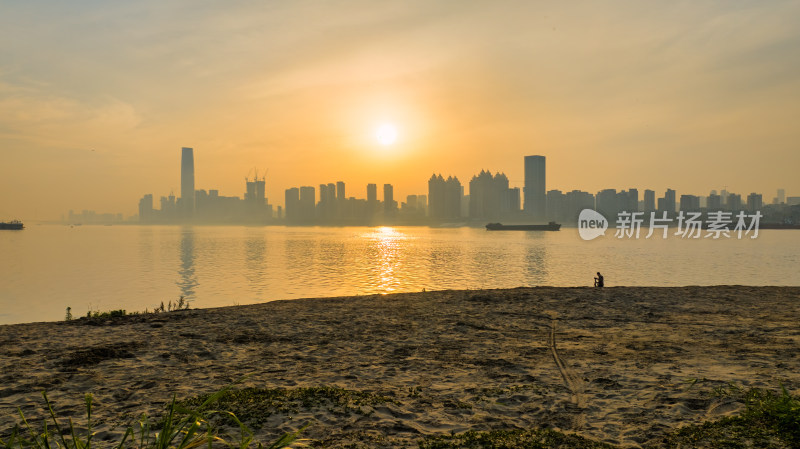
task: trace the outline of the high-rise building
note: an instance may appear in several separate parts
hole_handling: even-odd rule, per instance
[[[152,220],[154,215],[154,209],[153,194],[146,194],[139,202],[139,222],[147,222]]]
[[[336,187],[337,201],[342,202],[346,199],[345,188],[345,184],[343,181],[339,181],[336,183]]]
[[[296,187],[285,190],[285,217],[288,223],[295,223],[299,221],[300,210],[300,190]]]
[[[559,190],[549,190],[546,195],[547,207],[546,205],[547,220],[552,221],[559,221],[563,222],[565,214],[567,201],[566,196]]]
[[[648,189],[644,191],[643,211],[644,211],[648,217],[649,213],[656,210],[655,193],[653,190]]]
[[[722,205],[721,196],[713,191],[708,197],[706,203],[706,208],[709,212],[718,211],[722,209]]]
[[[469,218],[474,219],[499,220],[509,215],[511,211],[511,205],[508,179],[505,174],[499,173],[493,176],[490,171],[482,170],[480,174],[473,177],[469,184]]]
[[[314,186],[302,186],[299,190],[299,214],[298,218],[301,223],[310,223],[314,221],[315,213],[315,196],[316,194]]]
[[[460,220],[461,216],[463,191],[461,184],[457,177],[450,176],[445,180],[441,174],[437,175],[434,173],[428,182],[428,216],[434,220]]]
[[[441,174],[437,175],[434,173],[428,181],[428,193],[429,203],[428,216],[431,218],[436,220],[445,218],[445,198],[446,184],[444,179]]]
[[[394,214],[397,206],[393,198],[393,186],[390,184],[384,184],[384,211],[387,216],[390,216]]]
[[[777,196],[778,204],[782,204],[786,202],[785,189],[778,189],[777,192]]]
[[[630,188],[627,192],[620,192],[621,195],[622,193],[620,206],[624,211],[629,212],[639,212],[639,194],[638,189],[634,188]]]
[[[700,210],[700,197],[693,195],[684,194],[680,196],[680,201],[679,205],[681,211],[687,212],[694,212]]]
[[[565,194],[566,198],[566,210],[563,218],[565,222],[572,223],[577,223],[580,212],[585,209],[595,207],[595,196],[590,193],[578,190],[574,190]]]
[[[740,194],[731,193],[724,191],[727,196],[727,203],[726,201],[727,210],[734,212],[734,213],[742,210],[742,199]]]
[[[519,213],[521,203],[520,188],[516,187],[509,189],[509,193],[511,213],[515,214]]]
[[[328,183],[327,185],[328,189],[327,188],[328,197],[327,201],[331,204],[335,203],[336,199],[336,184],[332,183]]]
[[[671,215],[675,213],[677,204],[676,199],[676,192],[671,189],[667,189],[663,198],[660,198],[659,201],[658,211],[661,212],[665,211]]]
[[[619,209],[619,202],[616,190],[614,189],[604,189],[596,194],[596,202],[595,209],[612,222],[617,220]]]
[[[546,216],[546,161],[544,156],[533,155],[535,156],[525,156],[524,161],[524,186],[523,190],[524,202],[523,206],[525,213],[535,220],[544,220]]]
[[[367,201],[369,204],[373,204],[377,203],[377,185],[372,183],[367,185]]]
[[[181,206],[184,217],[189,218],[193,217],[195,204],[195,184],[194,169],[193,148],[184,147],[182,148],[181,171]]]
[[[752,193],[747,197],[747,210],[750,212],[754,212],[759,211],[763,205],[762,194]]]

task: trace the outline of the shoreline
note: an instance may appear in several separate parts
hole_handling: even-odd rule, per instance
[[[453,290],[350,297],[291,299],[256,304],[128,316],[94,323],[84,320],[0,325],[0,434],[13,426],[17,406],[32,420],[43,417],[40,391],[46,390],[60,416],[84,419],[83,394],[93,393],[97,407],[93,412],[101,438],[119,432],[118,424],[141,413],[157,415],[174,392],[180,400],[214,392],[250,373],[237,388],[299,389],[326,386],[393,398],[391,402],[367,405],[365,415],[319,407],[272,414],[255,432],[262,442],[311,422],[302,437],[325,441],[327,448],[357,443],[372,447],[415,447],[422,437],[469,430],[551,428],[628,448],[654,444],[667,431],[740,412],[743,404],[709,398],[708,391],[730,385],[776,389],[783,385],[795,395],[800,387],[800,287],[689,286],[685,287],[540,287],[488,290]]]

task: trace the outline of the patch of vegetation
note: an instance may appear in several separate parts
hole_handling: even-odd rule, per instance
[[[123,342],[121,343],[89,347],[91,348],[81,349],[68,353],[61,361],[61,366],[65,368],[86,367],[98,364],[106,360],[128,358],[136,357],[131,351],[135,350],[142,346],[139,342]]]
[[[734,449],[741,448],[789,448],[800,447],[800,398],[790,395],[784,387],[779,393],[757,388],[745,390],[735,386],[724,388],[716,388],[713,394],[725,397],[737,398],[745,404],[746,409],[737,416],[723,418],[719,420],[679,429],[665,438],[665,446],[671,448],[685,447],[702,448],[714,448],[721,447]]]
[[[549,429],[533,429],[531,430],[497,430],[481,432],[471,431],[456,435],[428,437],[419,442],[419,449],[483,448],[488,449],[605,449],[616,449],[616,446],[590,440],[580,436],[562,433]]]
[[[249,425],[262,425],[270,415],[277,414],[294,415],[303,410],[318,408],[325,408],[333,414],[345,414],[352,413],[364,415],[371,413],[370,408],[377,405],[396,402],[388,396],[330,386],[306,387],[292,389],[246,388],[238,390],[228,390],[216,398],[215,407],[229,410],[243,422]],[[192,407],[208,401],[208,396],[200,396],[180,402],[182,406]],[[229,419],[226,424],[232,424]]]
[[[8,438],[0,440],[0,448],[9,449],[91,449],[93,444],[98,447],[141,449],[192,449],[204,446],[210,448],[214,445],[242,449],[278,449],[288,447],[298,441],[298,435],[303,429],[286,434],[268,446],[254,440],[252,431],[229,412],[215,412],[208,409],[209,404],[215,401],[217,397],[225,392],[227,388],[208,396],[208,401],[192,409],[180,407],[173,399],[159,425],[153,425],[153,421],[143,414],[135,425],[130,425],[117,441],[105,442],[93,442],[94,435],[92,425],[92,394],[85,395],[86,419],[85,433],[77,430],[70,417],[68,427],[61,426],[51,403],[44,392],[43,395],[52,425],[48,426],[48,419],[43,422],[41,429],[35,429],[19,410],[20,419]],[[232,436],[210,425],[208,420],[215,414],[227,414],[237,425],[237,436]]]
[[[166,306],[162,300],[160,306],[155,308],[152,313],[159,313],[176,311],[183,310],[188,310],[190,306],[188,300],[184,296],[180,296],[180,297],[177,301],[173,303],[172,300],[169,300]]]
[[[747,408],[739,415],[681,428],[671,432],[658,442],[644,447],[653,449],[706,448],[745,449],[755,448],[776,449],[800,448],[800,397],[790,395],[784,387],[780,393],[757,388],[746,390],[732,384],[713,388],[708,395],[742,401]],[[428,437],[418,443],[421,449],[478,448],[487,449],[591,448],[618,448],[612,445],[574,435],[566,434],[547,429],[530,429],[526,430],[497,430],[481,432],[471,431],[456,435]],[[486,395],[505,394],[505,389],[486,389]]]
[[[116,318],[123,317],[127,314],[126,310],[122,309],[117,310],[106,311],[102,312],[98,311],[91,312],[93,311],[88,311],[86,317],[87,318],[104,320],[108,319],[112,319]]]
[[[71,307],[66,307],[65,321],[70,322],[75,322],[81,324],[97,325],[117,322],[124,317],[147,315],[168,312],[174,312],[178,311],[189,310],[190,306],[189,300],[182,296],[174,302],[171,300],[165,304],[163,301],[151,311],[147,309],[143,312],[136,311],[130,313],[123,309],[107,311],[95,311],[89,310],[85,316],[75,320]]]

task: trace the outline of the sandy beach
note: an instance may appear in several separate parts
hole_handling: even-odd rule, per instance
[[[665,433],[677,428],[740,412],[741,402],[709,393],[728,386],[800,389],[800,287],[716,287],[523,288],[503,290],[422,292],[390,295],[277,301],[255,305],[128,316],[113,320],[40,323],[0,326],[0,434],[8,431],[16,421],[18,406],[30,419],[45,417],[41,391],[46,390],[60,416],[84,419],[84,393],[93,393],[98,438],[109,437],[143,412],[157,416],[175,393],[179,400],[213,392],[249,374],[236,388],[286,389],[326,386],[364,394],[365,401],[349,406],[303,404],[274,411],[253,426],[262,442],[310,423],[302,435],[323,447],[416,447],[423,437],[472,430],[550,428],[625,447],[657,446]]]

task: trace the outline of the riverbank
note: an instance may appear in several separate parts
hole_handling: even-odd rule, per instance
[[[283,392],[283,406],[262,413],[253,427],[263,442],[310,422],[303,435],[335,448],[357,443],[370,447],[415,447],[422,437],[470,430],[550,428],[621,446],[653,445],[675,428],[737,413],[744,407],[740,401],[711,393],[733,385],[744,387],[785,388],[797,394],[800,382],[800,287],[706,287],[524,288],[500,290],[424,292],[391,295],[279,301],[262,304],[90,320],[0,326],[0,433],[14,424],[17,406],[30,417],[44,417],[40,392],[46,390],[60,416],[84,419],[84,393],[94,394],[93,418],[101,439],[119,431],[119,425],[143,413],[158,415],[174,392],[180,400],[213,392],[249,374],[236,388]],[[303,402],[303,393],[317,399]]]

